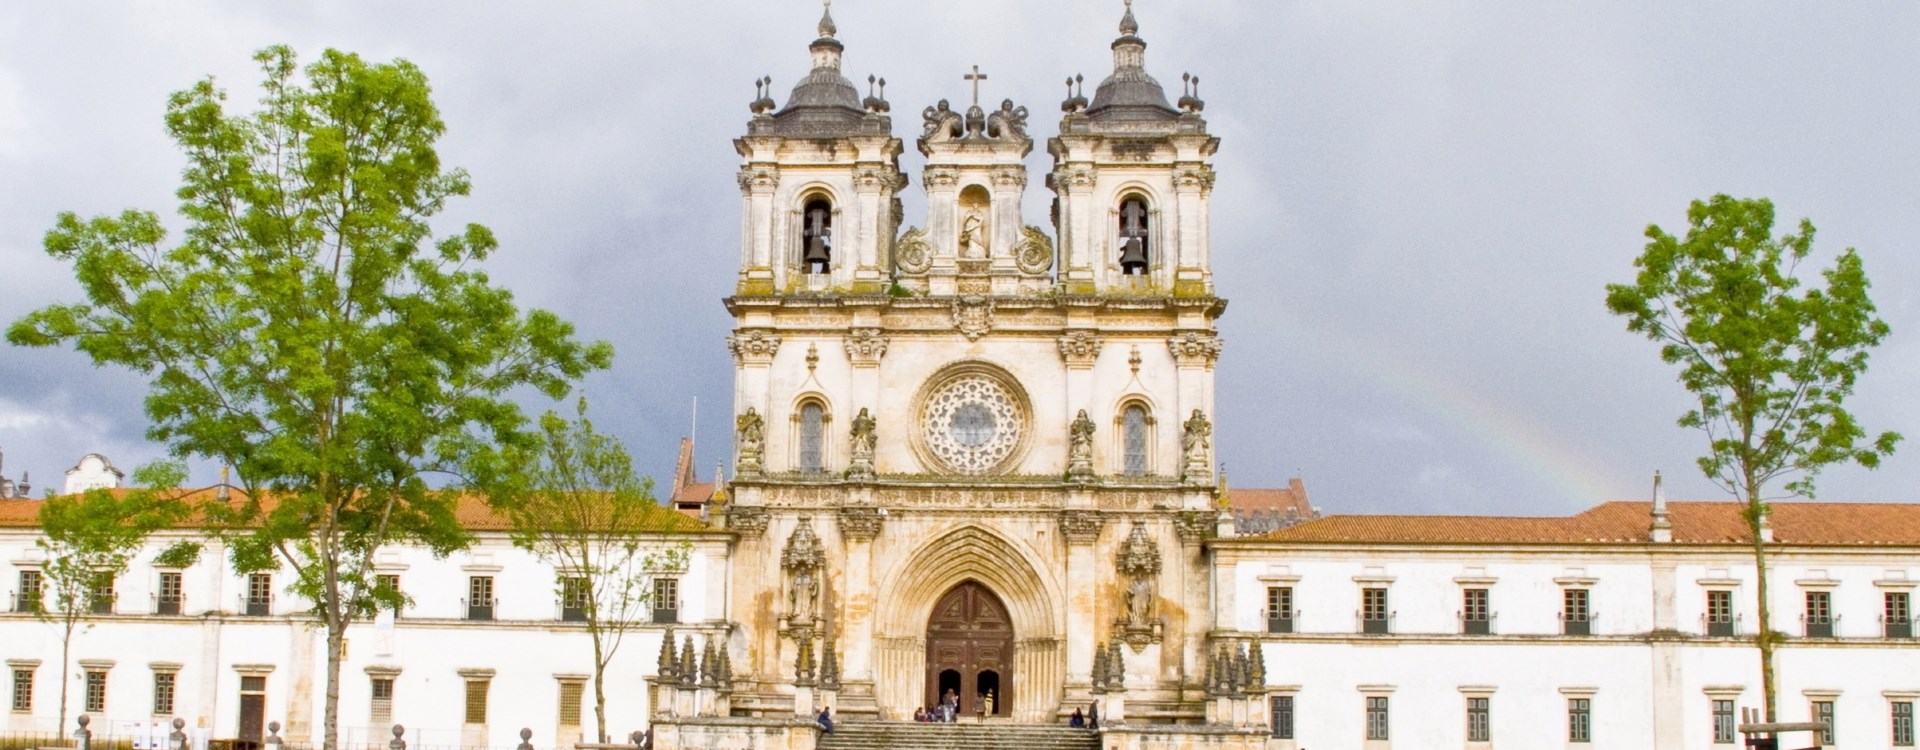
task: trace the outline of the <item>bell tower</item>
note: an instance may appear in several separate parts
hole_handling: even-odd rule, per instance
[[[1205,296],[1214,293],[1208,249],[1208,202],[1214,178],[1211,161],[1220,141],[1207,133],[1195,77],[1182,75],[1183,93],[1172,107],[1160,83],[1145,71],[1145,46],[1129,2],[1112,47],[1115,67],[1088,102],[1080,78],[1069,79],[1059,135],[1047,143],[1055,165],[1046,182],[1056,192],[1056,223],[1065,258],[1061,279],[1067,292],[1075,294],[1172,294],[1176,296]]]
[[[841,70],[843,48],[829,10],[820,19],[817,39],[810,44],[812,70],[794,86],[784,106],[775,107],[771,77],[759,79],[747,135],[734,141],[743,162],[739,175],[745,221],[738,291],[743,294],[771,294],[840,292],[877,293],[887,289],[891,243],[898,221],[897,192],[906,182],[897,165],[902,142],[891,134],[890,108],[884,97],[884,79],[869,78],[869,95],[864,98]]]

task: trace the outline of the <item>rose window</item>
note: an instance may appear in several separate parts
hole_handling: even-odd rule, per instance
[[[979,375],[967,375],[945,383],[925,403],[923,419],[926,446],[935,457],[949,469],[964,474],[985,474],[1007,461],[1019,445],[1023,427],[1020,409],[1006,387],[994,379]]]

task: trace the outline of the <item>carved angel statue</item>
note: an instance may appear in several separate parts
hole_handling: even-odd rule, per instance
[[[951,109],[948,100],[942,99],[934,106],[928,107],[923,111],[924,127],[922,139],[928,141],[942,141],[960,137],[963,132],[963,123],[961,115]]]
[[[985,223],[980,211],[976,210],[969,211],[963,222],[960,240],[961,246],[961,258],[986,258],[990,251],[985,237]]]
[[[1028,138],[1026,130],[1028,111],[1025,107],[1015,107],[1011,99],[1005,99],[999,110],[988,115],[987,124],[987,134],[990,138],[1006,140],[1023,139]]]
[[[749,407],[747,411],[736,418],[737,443],[738,453],[736,471],[740,473],[755,474],[761,470],[761,458],[764,445],[764,428],[762,419],[753,408]]]
[[[1152,585],[1147,575],[1135,576],[1129,586],[1127,594],[1128,622],[1129,626],[1149,626],[1153,599]]]
[[[876,422],[870,414],[869,409],[863,407],[852,421],[850,433],[852,438],[852,453],[855,458],[866,457],[870,458],[875,450],[877,440],[876,433]]]

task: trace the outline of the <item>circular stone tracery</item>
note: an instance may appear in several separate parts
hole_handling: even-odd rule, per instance
[[[943,382],[926,398],[922,412],[923,434],[926,448],[946,469],[963,474],[986,474],[1004,465],[1020,446],[1025,429],[1022,411],[1013,393],[997,379],[984,374],[968,373]]]

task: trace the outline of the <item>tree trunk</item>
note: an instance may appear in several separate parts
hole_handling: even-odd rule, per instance
[[[609,742],[605,710],[604,675],[606,660],[603,656],[603,649],[601,637],[597,624],[590,626],[594,651],[594,695],[598,742],[603,744]]]
[[[1754,638],[1760,654],[1764,715],[1767,722],[1777,722],[1777,700],[1774,664],[1774,641],[1771,620],[1766,542],[1762,535],[1763,506],[1758,499],[1756,482],[1748,485],[1748,514],[1756,568],[1756,583],[1758,631]]]
[[[335,750],[338,746],[338,712],[340,689],[340,675],[343,656],[344,632],[347,624],[344,617],[335,616],[327,617],[327,633],[326,637],[327,663],[325,702],[323,717],[323,750]]]
[[[70,646],[75,627],[74,619],[70,616],[66,619],[62,647],[61,672],[61,685],[59,703],[59,715],[56,727],[56,734],[64,737],[66,732],[66,725],[70,679]]]

